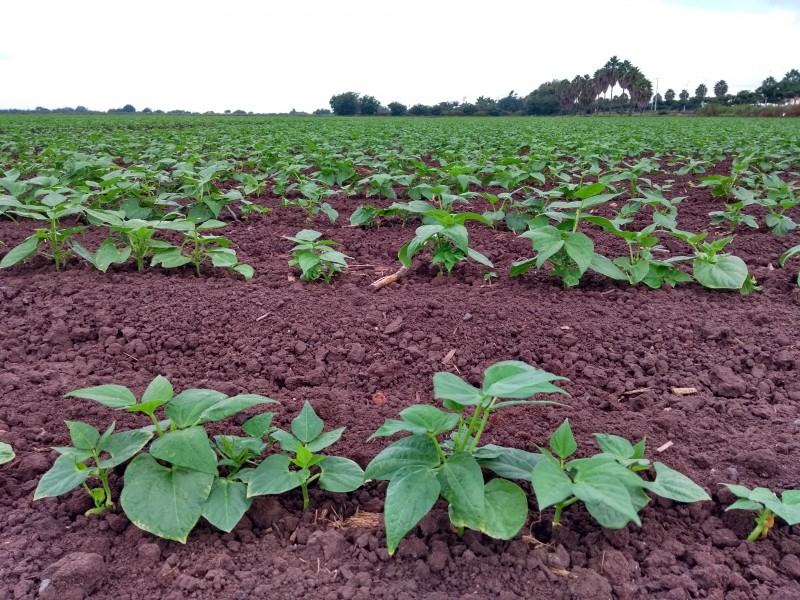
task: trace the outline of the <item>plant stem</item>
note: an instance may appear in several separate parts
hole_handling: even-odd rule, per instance
[[[106,508],[112,509],[114,508],[114,504],[111,499],[111,493],[110,488],[108,482],[108,469],[101,469],[97,472],[102,483],[105,495],[105,504]]]
[[[560,503],[556,504],[554,517],[553,522],[553,526],[557,526],[560,525],[560,521],[562,510],[576,502],[578,499],[574,497],[570,499]]]
[[[438,442],[436,438],[432,433],[428,432],[427,435],[434,443],[438,452],[441,462],[444,463],[446,462],[446,457]],[[458,449],[454,447],[455,450],[459,450]]]
[[[301,486],[303,497],[303,507],[306,511],[309,507],[308,482],[307,481],[303,483],[302,482]]]
[[[485,410],[479,427],[471,445],[469,451],[472,452],[474,451],[487,423],[489,415],[497,399],[498,398],[493,398]]]
[[[757,524],[746,540],[753,542],[766,537],[774,521],[774,514],[768,509],[766,508],[761,511],[756,519]]]

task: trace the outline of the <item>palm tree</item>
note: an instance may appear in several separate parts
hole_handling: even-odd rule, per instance
[[[650,102],[653,94],[653,89],[652,82],[642,75],[631,84],[631,113],[636,106],[643,112]]]
[[[695,89],[695,97],[700,101],[704,100],[707,95],[708,91],[707,87],[703,82]]]
[[[593,78],[587,74],[582,77],[578,75],[572,80],[571,85],[575,97],[580,107],[587,113],[590,108],[596,96],[595,89],[596,84]]]
[[[670,88],[665,92],[664,99],[666,102],[670,102],[670,103],[674,101],[676,95],[674,90]]]
[[[728,90],[728,85],[725,80],[721,80],[716,82],[713,88],[714,94],[716,98],[723,98],[727,94]]]
[[[573,86],[569,80],[563,79],[565,80],[558,81],[554,87],[555,95],[557,102],[562,110],[570,112],[574,109],[574,104],[576,96],[573,92]]]

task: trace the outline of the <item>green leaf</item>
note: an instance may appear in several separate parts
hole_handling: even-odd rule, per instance
[[[12,447],[8,444],[0,441],[0,464],[4,464],[11,461],[15,458],[15,454]]]
[[[562,238],[562,232],[550,225],[545,225],[523,233],[520,237],[531,239],[533,248],[537,253],[535,265],[540,269],[544,262],[564,247],[564,241]]]
[[[247,497],[247,486],[243,483],[220,478],[215,478],[210,493],[203,506],[202,515],[207,521],[222,531],[229,532],[238,524],[242,517],[252,504],[252,498]]]
[[[643,487],[647,484],[636,475],[615,461],[597,457],[570,462],[569,467],[576,470],[573,487],[573,494],[585,504],[587,509],[601,526],[614,529],[622,528],[631,521],[641,526],[637,508],[634,504],[628,487]]]
[[[540,511],[566,500],[573,495],[572,488],[573,484],[568,475],[562,471],[559,467],[548,460],[541,460],[534,467],[532,471],[531,478],[532,487],[537,500],[537,503]]]
[[[540,454],[528,452],[520,449],[503,447],[489,444],[476,449],[473,454],[480,465],[492,471],[499,476],[510,479],[518,479],[530,482],[532,470],[544,457]],[[482,456],[483,451],[491,453],[496,450],[495,455]]]
[[[612,279],[624,281],[628,279],[627,275],[622,271],[610,260],[606,257],[595,253],[592,257],[589,269]],[[641,261],[636,265],[643,265],[644,269],[640,276],[634,283],[638,282],[646,275],[649,270],[649,266],[645,261]]]
[[[272,495],[284,493],[299,486],[307,480],[310,474],[306,469],[294,471],[289,469],[290,461],[288,456],[281,454],[273,454],[260,463],[248,478],[248,484],[247,497],[259,495]]]
[[[315,412],[310,403],[306,401],[298,416],[291,421],[291,431],[303,444],[307,443],[318,437],[322,432],[324,427],[324,423]]]
[[[633,458],[635,453],[633,445],[627,440],[619,436],[608,434],[595,433],[594,436],[602,452],[609,454],[617,458],[624,459],[628,459]]]
[[[726,508],[726,512],[732,510],[760,511],[764,508],[762,504],[750,500],[745,498],[739,498],[734,502]]]
[[[527,398],[538,393],[566,393],[549,382],[557,380],[566,380],[566,378],[560,377],[543,370],[537,369],[521,361],[502,361],[492,365],[486,369],[482,388],[484,396],[504,398]]]
[[[211,447],[211,443],[204,428],[199,426],[168,432],[154,441],[150,448],[150,453],[153,457],[170,463],[176,466],[191,469],[216,476],[217,472],[216,456]]]
[[[254,268],[248,264],[243,263],[235,266],[232,269],[242,275],[246,281],[250,281],[254,274]]]
[[[205,503],[215,479],[213,475],[193,470],[186,470],[178,467],[168,468],[161,465],[149,454],[143,454],[136,457],[127,468],[125,475],[125,483],[121,495],[121,503],[128,519],[138,527],[160,537],[184,543],[202,514]]]
[[[122,250],[118,250],[112,238],[107,238],[101,245],[94,256],[93,264],[99,270],[105,273],[111,264],[121,264],[127,261],[131,254],[132,250],[131,246],[125,246]]]
[[[25,260],[31,256],[36,252],[40,241],[38,237],[34,235],[27,238],[20,244],[7,253],[0,262],[0,268],[7,268]]]
[[[225,398],[220,400],[215,404],[207,408],[201,413],[200,418],[201,423],[220,421],[253,407],[264,404],[277,404],[277,401],[271,399],[257,394],[240,394],[235,396]]]
[[[100,437],[99,431],[91,425],[82,422],[74,421],[65,421],[69,430],[72,443],[75,448],[81,450],[91,450],[95,448]]]
[[[513,262],[509,270],[509,276],[513,277],[521,275],[527,272],[533,266],[537,263],[536,258],[532,258],[521,261]]]
[[[733,494],[739,498],[748,499],[750,495],[751,490],[744,486],[739,485],[735,484],[722,483],[721,485],[723,485],[729,489]]]
[[[747,266],[741,258],[731,255],[718,255],[711,261],[700,258],[693,260],[693,274],[698,283],[705,287],[715,289],[740,289],[744,284],[748,274]]]
[[[174,392],[172,384],[164,377],[158,374],[151,382],[146,389],[141,399],[141,403],[146,403],[158,401],[162,404],[170,401],[173,397]]]
[[[373,480],[390,480],[397,476],[399,472],[407,468],[416,469],[432,469],[440,464],[440,457],[435,443],[427,436],[414,435],[401,439],[381,451],[368,465],[365,474],[366,479]]]
[[[563,460],[572,455],[577,449],[577,445],[570,427],[569,420],[565,419],[563,423],[554,431],[549,441],[551,449]]]
[[[564,248],[567,254],[576,264],[581,274],[585,272],[592,264],[595,255],[594,244],[590,238],[581,232],[573,232],[564,237]]]
[[[528,515],[528,504],[526,495],[520,487],[512,482],[497,478],[487,483],[484,489],[484,498],[485,512],[483,532],[492,537],[505,540],[513,538],[523,527]]]
[[[242,426],[243,430],[250,435],[256,438],[262,438],[268,435],[272,426],[272,421],[276,413],[272,412],[265,412],[250,418]]]
[[[480,391],[466,382],[456,375],[446,372],[437,372],[434,376],[433,380],[434,388],[434,397],[437,399],[444,399],[449,400],[461,406],[476,406],[482,401],[482,395]]]
[[[402,539],[431,509],[439,497],[441,488],[435,473],[429,468],[417,468],[411,467],[400,470],[390,482],[387,489],[384,510],[384,519],[386,532],[388,554],[393,555]]]
[[[123,386],[114,384],[106,384],[100,386],[85,388],[73,391],[65,395],[65,397],[74,397],[96,401],[108,407],[117,409],[121,408],[125,408],[136,404],[136,399],[132,392],[127,388]]]
[[[416,428],[413,433],[423,434],[430,433],[435,436],[452,429],[457,425],[459,418],[456,413],[447,413],[435,407],[424,405],[413,405],[400,412],[400,417],[406,422],[416,426]]]
[[[271,437],[278,441],[281,448],[284,452],[296,453],[299,446],[302,446],[301,442],[290,433],[278,428],[274,428],[270,433]]]
[[[342,427],[320,435],[311,441],[307,443],[307,449],[313,453],[319,452],[324,449],[332,445],[339,440],[345,429],[346,428]]]
[[[493,263],[483,254],[471,248],[467,248],[467,255],[478,263],[490,268],[494,267]]]
[[[38,484],[34,494],[34,501],[46,497],[54,497],[65,493],[84,483],[88,478],[92,472],[90,469],[78,467],[79,461],[76,461],[74,456],[69,454],[65,454],[58,457],[51,468],[44,474]]]
[[[454,526],[482,530],[484,526],[484,481],[482,472],[479,464],[469,453],[464,451],[455,453],[449,457],[438,474],[438,478],[441,488],[441,494],[450,504],[449,509],[450,519]]]
[[[321,469],[321,474],[319,480],[319,486],[321,489],[333,492],[350,492],[356,489],[362,485],[364,481],[364,472],[357,463],[349,459],[341,457],[330,457],[326,456],[316,465]]]
[[[655,480],[645,487],[650,491],[659,496],[681,502],[688,503],[709,500],[711,500],[710,496],[698,485],[685,475],[675,470],[660,462],[656,461],[654,465],[656,476]]]
[[[100,450],[110,455],[111,458],[105,459],[101,459],[98,463],[98,467],[105,469],[113,468],[123,463],[138,453],[150,440],[154,436],[153,432],[145,431],[140,429],[123,432],[109,436],[105,441],[101,441],[99,445]]]
[[[227,396],[221,392],[209,389],[190,389],[182,392],[173,398],[166,406],[165,413],[178,428],[190,427],[201,422],[201,416],[204,412],[225,400]]]

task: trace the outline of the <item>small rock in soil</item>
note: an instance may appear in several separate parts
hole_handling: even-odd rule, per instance
[[[248,515],[255,526],[262,529],[266,529],[290,514],[283,507],[276,498],[268,496],[257,496],[248,512]]]
[[[104,559],[98,554],[78,552],[69,554],[46,568],[39,577],[41,581],[50,580],[48,584],[39,596],[42,598],[57,600],[63,600],[74,597],[81,598],[94,591],[103,578],[104,572]]]
[[[348,552],[350,545],[342,534],[338,531],[334,529],[319,530],[312,533],[309,537],[307,543],[307,547],[310,551],[314,549],[321,550],[323,556],[326,561],[338,556],[344,555]]]
[[[610,600],[612,597],[612,587],[608,580],[592,570],[588,569],[577,569],[572,572],[575,577],[568,585],[569,592],[574,600]]]
[[[740,397],[746,393],[747,389],[747,385],[743,378],[735,373],[730,367],[723,365],[715,365],[710,369],[711,387],[715,395],[728,398],[735,398]]]

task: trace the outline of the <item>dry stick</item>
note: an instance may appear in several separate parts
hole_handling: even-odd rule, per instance
[[[385,286],[395,282],[408,273],[409,271],[408,267],[403,266],[399,270],[392,274],[381,278],[373,282],[371,286],[375,291]]]

